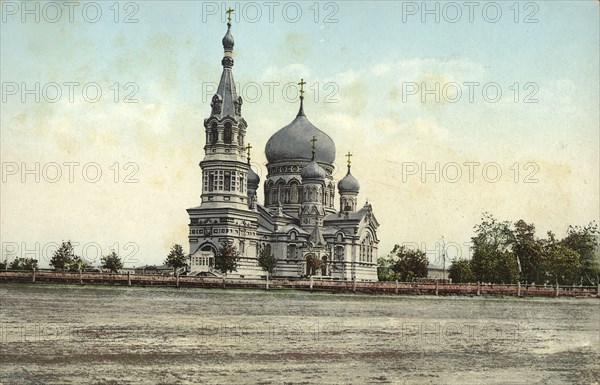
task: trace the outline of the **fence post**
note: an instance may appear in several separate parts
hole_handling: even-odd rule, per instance
[[[438,293],[438,289],[439,289],[438,285],[438,281],[436,278],[435,285],[435,294],[437,297]]]
[[[267,273],[266,278],[266,290],[269,290],[269,273]]]
[[[599,297],[600,299],[600,283],[599,281],[597,288],[597,297]]]
[[[224,290],[225,286],[225,278],[223,275],[222,280],[222,287]]]
[[[395,294],[398,294],[398,281],[396,278],[395,283]]]
[[[36,270],[34,266],[32,276],[32,282],[35,283],[36,275]]]
[[[82,276],[82,271],[80,267],[79,272],[79,281],[80,285],[83,285]]]
[[[353,277],[353,291],[355,294],[356,290],[356,277]]]
[[[555,297],[558,297],[559,295],[559,285],[557,281],[555,291]]]
[[[517,292],[517,296],[520,297],[521,297],[521,286],[520,281],[518,281]]]
[[[481,294],[480,286],[480,282],[477,282],[477,296],[480,296]]]
[[[310,280],[310,291],[314,290],[313,289],[313,278],[311,275]]]
[[[180,286],[179,273],[176,273],[176,288],[179,288]]]
[[[127,274],[128,282],[128,286],[131,286],[131,282],[130,271],[128,271]]]

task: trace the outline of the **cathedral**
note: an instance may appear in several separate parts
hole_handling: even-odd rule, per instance
[[[204,120],[205,135],[204,158],[199,164],[202,172],[202,189],[200,206],[189,209],[189,274],[220,274],[213,269],[215,255],[224,242],[236,247],[241,257],[236,271],[227,275],[237,277],[260,277],[266,274],[258,265],[258,254],[264,250],[277,258],[277,264],[272,276],[280,278],[295,278],[315,276],[331,279],[377,281],[378,223],[368,202],[360,208],[358,203],[359,183],[351,173],[351,153],[347,154],[347,173],[337,184],[338,200],[336,196],[336,182],[333,178],[336,150],[333,140],[309,121],[303,109],[303,79],[300,83],[299,111],[293,121],[274,133],[267,142],[265,148],[267,175],[264,184],[264,205],[257,203],[260,178],[250,167],[250,145],[245,143],[249,125],[242,116],[243,99],[237,94],[232,71],[234,61],[232,55],[234,42],[229,19],[227,33],[222,40],[224,56],[221,62],[223,69],[217,92],[212,98],[210,116]]]

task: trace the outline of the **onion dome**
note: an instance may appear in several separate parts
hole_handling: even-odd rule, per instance
[[[322,163],[333,164],[335,157],[335,145],[332,139],[325,133],[313,125],[306,117],[303,110],[303,97],[301,96],[301,100],[300,109],[295,119],[289,124],[281,129],[271,136],[266,145],[265,152],[266,157],[269,163],[296,160],[310,160],[307,155],[311,153],[311,144],[305,139],[313,137],[318,141],[319,147],[316,152],[314,159],[318,162]]]
[[[249,166],[247,178],[248,189],[251,189],[256,190],[258,187],[260,182],[260,178]]]
[[[301,175],[303,181],[309,179],[320,180],[324,180],[326,177],[326,173],[320,165],[314,160],[313,160],[302,168]]]
[[[338,184],[338,189],[340,194],[345,193],[359,193],[360,185],[357,179],[351,174],[350,170],[350,166],[348,166],[348,171],[346,175]]]
[[[226,35],[223,37],[222,42],[224,50],[228,51],[232,51],[234,46],[234,40],[233,36],[231,32],[231,23],[227,23],[228,29]]]

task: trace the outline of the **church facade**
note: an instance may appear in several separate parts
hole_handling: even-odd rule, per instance
[[[273,277],[290,278],[316,276],[345,280],[377,280],[378,223],[369,204],[359,207],[358,198],[360,186],[356,178],[351,174],[350,152],[348,156],[347,174],[337,184],[333,177],[336,150],[333,140],[309,121],[303,109],[302,80],[298,115],[290,123],[273,134],[265,146],[267,175],[264,184],[264,205],[256,201],[261,178],[250,168],[250,146],[246,144],[248,125],[242,116],[243,99],[237,94],[232,72],[234,39],[229,21],[227,32],[223,39],[224,56],[221,63],[223,70],[217,92],[212,98],[210,116],[204,120],[205,137],[204,158],[200,163],[202,174],[201,206],[188,209],[189,219],[190,274],[213,271],[215,254],[224,242],[235,246],[241,255],[237,270],[227,276],[260,277],[266,274],[258,265],[258,255],[263,249],[278,258]]]

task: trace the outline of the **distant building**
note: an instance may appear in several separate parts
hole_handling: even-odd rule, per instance
[[[173,268],[169,266],[165,265],[143,265],[145,266],[135,267],[133,268],[135,274],[155,274],[168,275],[173,273]]]
[[[370,204],[358,207],[359,182],[351,173],[350,156],[348,152],[347,174],[337,184],[339,200],[336,196],[336,182],[333,177],[336,150],[333,140],[309,121],[303,109],[303,80],[300,84],[301,93],[299,110],[292,122],[273,134],[266,144],[265,152],[268,162],[263,205],[257,204],[257,192],[261,179],[250,167],[250,146],[245,144],[248,125],[242,116],[243,99],[237,94],[232,72],[234,40],[229,22],[227,32],[222,41],[224,49],[223,70],[217,92],[212,98],[210,115],[204,122],[205,133],[204,158],[200,163],[202,174],[201,205],[187,210],[190,218],[189,235],[191,273],[211,271],[214,265],[214,256],[223,242],[235,245],[242,256],[237,271],[229,276],[257,277],[265,274],[258,265],[257,258],[261,250],[267,250],[279,259],[273,276],[280,277],[300,277],[310,275],[319,275],[338,279],[377,280],[378,224]]]
[[[449,278],[448,273],[448,269],[443,270],[445,269],[439,267],[429,266],[428,269],[428,274],[427,278],[429,279],[438,280],[448,280]]]

